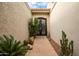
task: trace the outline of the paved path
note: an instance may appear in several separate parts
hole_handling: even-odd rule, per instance
[[[38,36],[35,40],[34,42],[33,49],[28,51],[27,55],[30,56],[57,56],[57,54],[54,49],[51,45],[47,38],[45,37],[47,36]]]

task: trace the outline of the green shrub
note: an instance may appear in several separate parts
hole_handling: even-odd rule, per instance
[[[61,48],[61,54],[59,55],[66,56],[72,56],[73,54],[73,41],[71,39],[70,43],[66,37],[66,35],[64,31],[62,31],[62,39],[60,40]]]
[[[35,19],[31,19],[30,23],[29,21],[29,27],[28,25],[29,29],[29,37],[33,37],[31,36],[35,37],[37,33],[38,27],[38,22],[37,18],[33,18]]]
[[[5,35],[4,34],[2,38],[0,35],[0,55],[13,56],[21,56],[25,55],[28,49],[27,50],[27,46],[26,46],[22,43],[19,41],[15,40],[13,36],[11,35],[9,36],[11,37],[9,37]]]

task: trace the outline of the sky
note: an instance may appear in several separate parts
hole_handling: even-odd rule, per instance
[[[47,8],[47,2],[30,2],[28,3],[31,8]]]

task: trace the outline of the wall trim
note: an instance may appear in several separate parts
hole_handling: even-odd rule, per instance
[[[53,39],[49,38],[48,38],[50,43],[52,46],[52,48],[53,46],[55,50],[59,57],[61,50],[59,49],[61,49],[60,45],[56,43]]]

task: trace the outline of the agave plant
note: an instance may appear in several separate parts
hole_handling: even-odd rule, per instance
[[[5,35],[2,36],[4,37],[0,36],[0,55],[13,56],[22,56],[26,54],[27,50],[27,46],[26,46],[22,43],[19,41],[15,40],[13,36],[11,35],[9,36],[11,37],[9,37]]]

